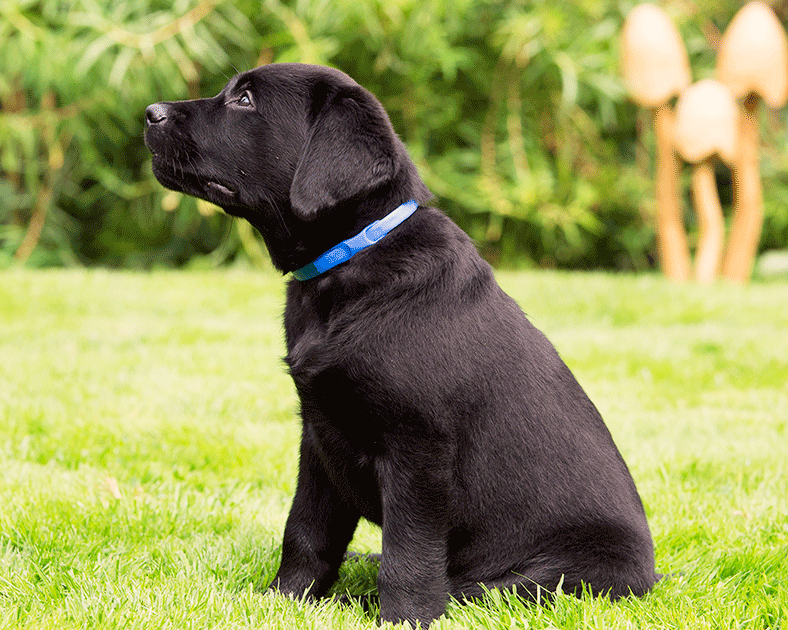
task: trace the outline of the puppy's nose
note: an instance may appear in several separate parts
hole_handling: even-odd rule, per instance
[[[158,124],[164,121],[168,118],[168,113],[165,104],[161,103],[157,103],[151,105],[146,108],[146,124],[149,125]]]

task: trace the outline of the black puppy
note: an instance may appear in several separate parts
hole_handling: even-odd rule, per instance
[[[612,597],[645,593],[655,581],[653,546],[643,507],[630,474],[598,412],[552,346],[501,288],[467,236],[441,212],[426,205],[431,197],[377,99],[344,74],[325,67],[281,63],[236,75],[215,98],[153,104],[146,110],[146,142],[153,154],[153,171],[163,185],[213,202],[250,222],[262,233],[275,266],[296,276],[289,281],[285,313],[287,361],[300,398],[303,425],[297,488],[285,529],[281,565],[272,586],[285,594],[323,596],[335,580],[348,544],[361,516],[382,526],[382,557],[378,580],[382,620],[428,623],[443,613],[448,597],[477,597],[485,587],[511,588],[535,598],[540,589],[582,593],[583,586]]]

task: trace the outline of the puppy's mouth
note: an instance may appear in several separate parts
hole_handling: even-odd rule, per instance
[[[171,189],[205,199],[218,205],[225,203],[230,203],[238,199],[238,190],[229,186],[225,183],[199,175],[184,169],[180,166],[163,159],[159,154],[154,154],[153,169],[154,174],[161,184]]]
[[[211,180],[211,181],[206,182],[206,190],[211,191],[218,193],[223,196],[233,198],[237,197],[237,191],[230,188],[220,182]]]

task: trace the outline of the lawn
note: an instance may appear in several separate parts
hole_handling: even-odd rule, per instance
[[[299,426],[295,393],[284,368],[281,317],[284,283],[276,274],[243,271],[127,273],[102,271],[11,271],[0,276],[0,628],[102,629],[107,628],[376,628],[377,620],[357,607],[295,601],[263,592],[277,567],[281,534],[294,487]],[[502,271],[498,279],[549,336],[604,415],[643,496],[655,541],[658,570],[670,574],[647,597],[616,602],[560,596],[546,607],[527,606],[507,593],[492,592],[485,601],[452,605],[433,628],[788,628],[788,281],[749,285],[676,286],[654,276]],[[354,560],[344,565],[337,592],[364,593],[375,589],[375,565]],[[379,550],[380,534],[375,527],[362,523],[350,548],[360,551]]]

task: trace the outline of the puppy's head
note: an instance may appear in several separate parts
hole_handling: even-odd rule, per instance
[[[323,224],[331,209],[376,194],[405,196],[398,203],[413,197],[422,202],[429,198],[429,193],[416,174],[404,148],[392,128],[385,111],[375,98],[346,75],[330,68],[298,64],[273,64],[234,76],[217,96],[205,99],[158,103],[147,107],[145,141],[153,156],[153,172],[163,186],[214,202],[230,214],[247,218],[266,238],[276,265],[278,261],[272,246],[278,235],[304,231],[304,224]],[[391,186],[401,189],[398,193],[386,192]]]

